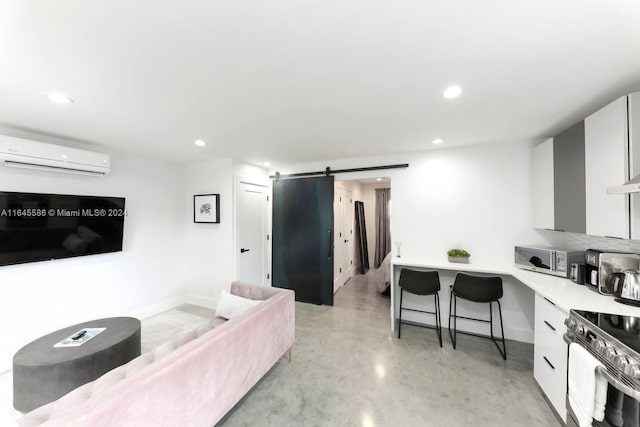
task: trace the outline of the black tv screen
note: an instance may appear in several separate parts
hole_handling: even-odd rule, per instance
[[[104,197],[8,192],[0,192],[0,266],[55,259],[122,251],[125,210],[125,199],[117,197]]]

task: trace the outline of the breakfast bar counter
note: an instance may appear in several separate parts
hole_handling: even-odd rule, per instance
[[[456,263],[449,262],[446,258],[421,259],[401,258],[394,257],[391,262],[391,283],[391,328],[395,330],[398,313],[398,304],[395,297],[399,291],[398,284],[399,273],[402,268],[409,268],[440,271],[446,277],[442,280],[441,299],[442,297],[443,323],[447,324],[449,286],[453,282],[447,283],[446,278],[453,277],[458,272],[465,272],[470,274],[493,275],[500,275],[505,282],[505,294],[509,285],[520,284],[567,312],[572,309],[603,312],[622,315],[631,315],[640,316],[640,308],[616,302],[613,297],[599,294],[582,285],[576,284],[568,279],[517,268],[510,264]],[[533,298],[529,298],[523,292],[514,291],[515,300],[506,303],[506,312],[515,310],[514,303],[520,305],[520,309],[527,311],[528,305],[532,305]],[[531,319],[531,330],[533,330],[533,319]],[[531,299],[530,303],[521,299]],[[509,338],[515,339],[519,338],[513,335]],[[526,342],[531,339],[519,339]],[[429,320],[424,323],[433,324]]]

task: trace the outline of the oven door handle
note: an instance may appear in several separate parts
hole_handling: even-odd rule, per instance
[[[606,368],[602,366],[598,366],[596,369],[596,373],[604,377],[607,381],[611,385],[622,393],[631,397],[640,403],[640,391],[631,388],[623,383],[617,378],[612,375]]]
[[[596,369],[596,373],[600,375],[606,379],[608,383],[622,393],[631,397],[640,403],[640,391],[631,388],[625,384],[620,380],[613,375],[603,366],[598,366]],[[566,332],[563,336],[564,341],[568,344],[574,343],[575,342],[572,335]]]

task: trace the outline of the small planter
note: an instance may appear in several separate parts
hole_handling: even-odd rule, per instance
[[[469,257],[455,257],[449,256],[448,258],[449,262],[456,263],[469,263]]]

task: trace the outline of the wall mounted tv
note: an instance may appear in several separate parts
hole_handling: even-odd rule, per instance
[[[125,198],[9,192],[0,192],[0,266],[105,253],[122,251],[125,210]]]

